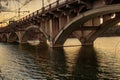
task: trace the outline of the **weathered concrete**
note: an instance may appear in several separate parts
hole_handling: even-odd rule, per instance
[[[120,4],[113,4],[115,5],[110,5],[98,8],[87,11],[80,15],[75,18],[73,19],[75,20],[73,20],[63,28],[55,38],[54,40],[54,44],[63,44],[70,33],[74,31],[76,28],[75,26],[80,25],[84,23],[89,20],[98,16],[104,15],[117,12],[120,12]]]
[[[21,43],[23,43],[27,41],[27,40],[38,39],[44,42],[47,40],[50,42],[50,46],[52,47],[59,46],[63,46],[63,44],[68,37],[73,36],[71,37],[76,37],[81,41],[82,45],[88,45],[93,44],[93,41],[101,34],[107,29],[116,23],[119,22],[119,19],[115,19],[115,21],[111,22],[111,14],[120,14],[117,12],[120,12],[120,4],[111,4],[114,3],[114,0],[110,0],[109,3],[104,0],[89,0],[65,0],[65,2],[63,4],[59,3],[59,0],[54,4],[52,4],[48,6],[41,10],[37,10],[37,11],[21,19],[10,24],[5,28],[0,29],[1,34],[0,34],[2,41],[14,42],[14,39],[19,40],[18,42]],[[110,22],[109,26],[107,26],[108,24],[107,20],[108,21]],[[13,32],[15,33],[17,34],[13,34]],[[110,5],[107,5],[108,4]]]

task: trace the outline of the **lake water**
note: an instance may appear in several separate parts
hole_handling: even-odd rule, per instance
[[[80,47],[82,46],[77,46],[58,48],[51,48],[46,44],[42,44],[38,46],[32,46],[28,44],[24,45],[18,44],[0,43],[0,74],[1,80],[119,80],[120,78],[120,46],[119,41],[120,43],[120,38],[116,37],[112,37],[114,38],[100,38],[96,40],[93,47],[91,46],[86,46]]]

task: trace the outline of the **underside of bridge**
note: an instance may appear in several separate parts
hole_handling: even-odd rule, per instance
[[[1,41],[3,42],[7,42],[7,37],[4,33],[2,36],[1,34]]]
[[[24,34],[22,38],[22,41],[25,42],[29,41],[30,40],[39,40],[39,30],[34,28],[30,28],[32,29],[27,30]]]
[[[36,40],[41,42],[46,41],[46,39],[42,32],[39,32],[41,31],[37,28],[31,28],[27,30],[26,30],[24,34],[23,33],[22,41],[23,43],[27,43],[29,41],[35,41]]]
[[[7,42],[11,42],[9,43],[15,42],[19,42],[19,39],[16,33],[15,32],[11,32],[13,33],[10,33],[9,38],[8,36]]]
[[[67,1],[63,4],[58,3],[60,2],[59,0],[55,3],[57,4],[52,4],[42,9],[42,13],[41,10],[38,10],[30,15],[27,16],[13,23],[12,23],[5,28],[0,30],[1,34],[1,41],[6,41],[13,42],[19,40],[19,42],[27,43],[29,41],[34,40],[38,40],[41,42],[46,42],[47,39],[50,43],[51,48],[52,47],[59,46],[63,46],[64,42],[68,39],[67,38],[73,37],[79,39],[79,40],[82,44],[83,45],[92,45],[95,39],[98,37],[103,35],[103,33],[107,32],[108,29],[120,22],[119,14],[120,10],[120,1],[118,0],[64,0]],[[18,32],[16,36],[15,32]]]
[[[94,9],[89,10],[80,15],[76,17],[65,26],[58,34],[55,38],[54,41],[54,45],[59,45],[57,46],[64,44],[64,43],[68,37],[71,33],[77,30],[78,31],[77,35],[78,33],[78,37],[82,44],[82,45],[86,45],[93,44],[93,41],[98,37],[109,28],[115,25],[119,22],[120,22],[119,15],[118,11],[119,12],[120,11],[119,7],[120,9],[120,5],[118,4],[114,5],[116,4],[112,5],[110,5]],[[91,26],[91,25],[89,22],[86,27],[85,25],[84,27],[84,25],[91,20],[94,19],[96,20],[95,24]],[[115,15],[117,16],[113,18],[110,16],[113,14],[116,13]],[[100,23],[101,15],[103,20],[102,23]],[[89,27],[89,28],[87,31],[86,29]]]
[[[71,33],[77,38],[79,39],[82,45],[93,45],[93,43],[96,39],[97,38],[102,36],[103,37],[108,37],[109,36],[110,37],[115,36],[119,36],[120,35],[120,31],[118,30],[120,30],[119,26],[116,25],[120,22],[120,18],[119,17],[115,17],[117,18],[111,19],[109,20],[100,25],[98,26],[100,27],[95,28],[91,28],[85,27],[87,28],[80,28],[79,26],[79,29],[72,29],[69,34],[69,32],[64,32],[65,34],[62,33],[61,39],[58,39],[58,43],[56,40],[55,46],[59,46],[63,45],[67,38],[69,38],[69,35],[71,35]]]

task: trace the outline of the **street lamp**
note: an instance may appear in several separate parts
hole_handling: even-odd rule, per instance
[[[44,0],[42,0],[42,9],[44,6]]]
[[[119,26],[120,26],[120,22],[116,24],[118,25]]]

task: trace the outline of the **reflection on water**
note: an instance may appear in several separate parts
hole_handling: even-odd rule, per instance
[[[100,78],[112,80],[119,80],[120,78],[120,56],[119,52],[120,48],[119,50],[120,44],[120,38],[118,37],[111,37],[107,38],[99,38],[101,39],[100,41],[96,41],[97,44],[95,44],[95,48],[97,52],[97,57],[100,63],[98,64],[100,65],[99,68],[99,72],[100,74],[98,75]]]
[[[79,52],[80,46],[76,46],[78,47],[64,47],[64,52],[66,53],[64,53],[66,57],[66,63],[68,66],[67,70],[68,70],[70,74],[73,70],[73,66],[75,65],[75,59],[76,59]]]
[[[97,78],[98,73],[99,61],[98,63],[97,57],[94,50],[92,46],[88,46],[84,47],[81,47],[81,48],[78,55],[77,56],[75,63],[75,64],[73,72],[73,77],[75,77],[75,80],[97,80],[98,76]]]
[[[27,44],[23,45],[17,44],[10,44],[0,43],[0,74],[3,79],[4,80],[119,80],[120,78],[120,57],[119,53],[120,49],[119,48],[119,44],[116,44],[120,41],[120,37],[119,39],[117,38],[113,41],[112,38],[108,38],[106,39],[111,39],[112,42],[109,41],[105,42],[107,40],[103,40],[101,39],[102,42],[98,41],[95,42],[95,46],[94,47],[90,46],[82,46],[84,47],[78,46],[71,47],[57,48],[49,48],[47,44],[42,44],[38,46],[31,46]],[[114,42],[114,41],[118,41],[116,42]]]

